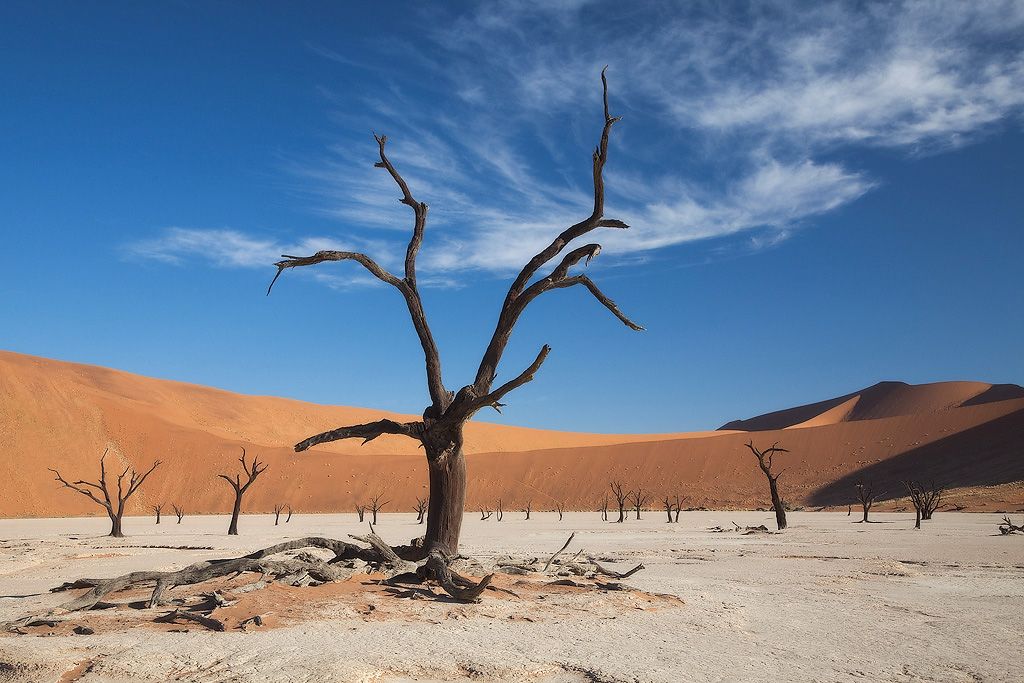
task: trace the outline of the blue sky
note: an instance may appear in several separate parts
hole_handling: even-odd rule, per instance
[[[612,112],[624,116],[611,137],[607,213],[634,227],[595,235],[605,248],[587,271],[647,332],[631,333],[578,287],[537,299],[514,334],[501,376],[516,375],[546,342],[554,350],[534,382],[508,397],[504,415],[480,415],[485,420],[559,429],[648,432],[714,428],[729,420],[836,395],[888,378],[917,382],[962,379],[1023,383],[1024,134],[1024,2],[846,3],[558,3],[520,1],[497,3],[3,3],[0,7],[0,218],[7,257],[0,285],[0,348],[255,393],[419,413],[427,400],[420,353],[400,297],[351,263],[287,272],[270,298],[263,296],[278,255],[332,247],[364,251],[397,272],[412,223],[396,189],[374,162],[372,131],[389,135],[389,156],[431,211],[419,270],[449,389],[470,382],[510,278],[529,255],[588,212],[590,154],[601,126],[599,70],[608,63]]]

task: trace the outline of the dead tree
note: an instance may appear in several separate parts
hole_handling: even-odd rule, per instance
[[[777,484],[778,479],[785,470],[781,470],[777,473],[773,472],[773,455],[780,452],[789,453],[787,449],[780,447],[775,443],[769,448],[762,451],[756,448],[751,441],[746,444],[757,459],[760,468],[768,480],[772,504],[776,517],[778,530],[786,529],[787,523],[784,504],[779,495]]]
[[[389,500],[381,502],[382,494],[378,494],[371,499],[370,509],[372,516],[372,525],[376,525],[378,520],[377,519],[378,512],[387,504],[390,502]]]
[[[1008,516],[1004,516],[1004,517],[998,528],[1002,535],[1010,535],[1016,533],[1024,533],[1024,524],[1020,525],[1015,525]]]
[[[498,522],[502,521],[503,517],[502,502],[500,498],[497,500],[496,511],[496,519]]]
[[[275,526],[279,525],[279,518],[281,513],[284,509],[284,505],[278,504],[274,506],[275,522]]]
[[[564,504],[560,502],[555,504],[555,511],[558,513],[559,521],[563,521]]]
[[[483,509],[480,510],[481,517],[481,521],[485,521],[491,517],[493,513],[492,511],[486,511]]]
[[[502,304],[497,321],[472,382],[453,392],[443,382],[440,354],[427,321],[417,281],[416,263],[427,223],[427,205],[415,199],[409,187],[385,153],[386,136],[375,136],[380,160],[374,166],[386,170],[401,192],[400,202],[412,209],[414,225],[404,258],[403,276],[394,275],[363,253],[343,251],[321,251],[309,256],[283,255],[267,293],[285,270],[328,262],[354,261],[402,295],[425,358],[426,382],[430,400],[421,420],[402,422],[386,419],[364,424],[341,427],[306,438],[295,445],[298,452],[316,445],[355,437],[367,442],[385,434],[405,436],[419,442],[424,449],[429,471],[429,505],[423,551],[446,559],[457,555],[466,494],[466,464],[463,450],[464,426],[477,412],[486,408],[502,409],[505,396],[533,379],[552,349],[545,344],[527,369],[495,388],[499,366],[514,328],[525,310],[534,300],[553,291],[578,286],[586,290],[627,327],[641,331],[586,274],[570,274],[573,267],[590,261],[601,252],[600,244],[590,243],[562,253],[573,241],[598,229],[626,229],[626,222],[604,217],[605,201],[604,169],[607,161],[609,136],[613,125],[620,119],[609,113],[607,80],[602,70],[604,116],[601,136],[592,158],[593,208],[588,217],[565,229],[526,263],[512,282]],[[559,256],[561,260],[548,272],[541,270]]]
[[[649,495],[642,492],[642,488],[638,488],[636,492],[633,493],[633,506],[635,510],[637,520],[641,520],[641,511],[644,505],[646,505]]]
[[[424,522],[428,504],[427,500],[417,497],[415,510],[417,514],[417,524],[423,524]]]
[[[625,519],[627,502],[632,492],[625,491],[621,482],[614,481],[610,483],[610,487],[617,502],[619,514],[617,523],[622,523]]]
[[[287,512],[286,523],[290,522],[291,517],[292,519],[293,510],[291,504],[287,505]]]
[[[916,512],[915,529],[920,529],[922,520],[930,520],[933,514],[940,504],[945,487],[932,481],[929,485],[925,485],[920,482],[912,480],[906,480],[902,482],[907,491]]]
[[[679,522],[679,518],[681,511],[681,500],[678,494],[675,498],[675,509],[674,522],[677,523]]]
[[[364,517],[366,509],[366,505],[356,505],[355,509],[358,516],[358,520],[360,523],[364,521]]]
[[[125,509],[125,503],[139,488],[153,471],[160,465],[161,461],[157,460],[149,470],[141,475],[129,466],[117,477],[115,496],[108,486],[106,478],[105,458],[109,449],[104,451],[100,461],[100,477],[98,482],[79,480],[72,482],[66,481],[57,469],[47,468],[55,475],[55,480],[61,483],[64,487],[69,488],[87,497],[105,509],[111,522],[110,537],[123,537],[122,528],[122,519]]]
[[[238,520],[243,496],[260,474],[266,470],[268,465],[259,463],[258,456],[254,457],[251,466],[247,465],[245,448],[243,446],[240,461],[243,471],[248,478],[243,484],[238,473],[233,477],[223,474],[217,475],[229,483],[235,494],[231,519],[227,535],[238,535]]]
[[[172,506],[173,511],[177,518],[177,524],[180,524],[185,513],[184,508],[174,504]]]
[[[525,520],[529,520],[531,512],[532,506],[532,500],[528,500],[526,506],[524,510],[525,514]]]
[[[605,495],[602,502],[602,506],[600,510],[602,517],[602,521],[608,522],[609,499],[607,495]]]
[[[862,481],[855,484],[858,499],[862,507],[863,513],[863,518],[860,522],[868,522],[869,511],[874,504],[877,494],[874,488],[873,482],[866,483]]]
[[[155,514],[156,518],[155,524],[160,525],[162,509],[164,504],[162,503],[160,504],[152,505],[151,507]]]
[[[673,519],[673,512],[675,509],[673,502],[669,496],[665,496],[663,502],[667,515],[667,523],[672,523]]]

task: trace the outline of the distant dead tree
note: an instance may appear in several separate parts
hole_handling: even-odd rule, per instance
[[[357,513],[359,522],[363,522],[366,509],[366,505],[356,505],[355,509]]]
[[[382,492],[373,497],[370,504],[370,509],[372,516],[372,524],[377,525],[377,518],[378,512],[391,501],[388,500],[381,502],[383,496]]]
[[[787,523],[784,504],[779,495],[777,484],[778,479],[785,470],[773,472],[773,456],[777,453],[789,453],[787,449],[780,447],[775,443],[769,448],[762,451],[755,447],[751,440],[746,445],[756,457],[760,468],[768,480],[772,504],[776,517],[778,530],[786,529]]]
[[[291,517],[292,519],[293,510],[291,504],[287,505],[287,512],[286,523],[290,522]]]
[[[417,497],[415,510],[417,514],[417,524],[423,524],[427,510],[428,506],[428,500]]]
[[[670,497],[666,495],[663,500],[663,504],[665,508],[667,515],[667,523],[672,523],[673,519],[673,513],[675,509],[675,505]]]
[[[489,510],[485,512],[485,510],[481,508],[480,512],[481,516],[481,521],[485,521],[491,517],[493,513],[493,512]]]
[[[155,514],[156,518],[155,524],[159,525],[161,520],[161,515],[164,504],[162,503],[160,504],[156,504],[151,506],[151,507]]]
[[[496,511],[496,519],[498,522],[502,521],[503,517],[502,502],[500,498],[497,500]]]
[[[217,475],[229,483],[234,491],[235,495],[228,535],[238,535],[238,520],[243,496],[260,474],[266,470],[268,465],[259,463],[258,456],[254,457],[251,466],[246,463],[247,454],[243,446],[240,461],[243,471],[248,478],[243,484],[238,473],[233,477],[225,474]]]
[[[177,505],[178,504],[173,504],[172,507],[173,511],[177,518],[177,524],[180,524],[185,513],[184,508]]]
[[[648,494],[643,494],[642,488],[638,488],[636,492],[633,493],[633,506],[635,510],[637,520],[641,520],[641,511],[648,500]]]
[[[674,522],[677,523],[679,522],[679,518],[681,511],[681,498],[677,495],[675,498],[675,507]]]
[[[564,504],[560,502],[555,504],[555,511],[558,513],[559,521],[563,521]]]
[[[625,520],[626,514],[626,508],[627,502],[631,495],[631,492],[625,491],[623,485],[618,481],[614,481],[610,483],[611,491],[616,500],[619,513],[617,523],[621,523]]]
[[[932,481],[929,485],[925,485],[915,480],[906,480],[902,482],[907,491],[916,512],[915,528],[919,530],[922,520],[930,520],[933,514],[940,504],[945,487]]]
[[[609,499],[606,493],[603,499],[602,506],[599,511],[601,512],[602,516],[602,521],[608,522]]]
[[[110,537],[123,537],[122,528],[122,519],[125,509],[125,502],[133,495],[149,476],[161,463],[158,459],[149,470],[142,474],[137,473],[133,468],[127,466],[117,478],[116,496],[112,496],[112,492],[108,487],[106,479],[105,458],[109,449],[106,449],[101,457],[100,464],[100,477],[98,482],[79,480],[72,483],[65,480],[57,469],[47,468],[56,475],[55,480],[61,483],[64,487],[69,488],[87,497],[105,509],[111,522]],[[124,477],[128,477],[127,483]]]
[[[877,492],[875,491],[873,482],[866,482],[861,481],[854,485],[863,511],[863,517],[862,522],[868,522],[869,511],[873,505],[877,496]]]
[[[281,513],[285,508],[283,504],[278,504],[274,506],[275,522],[275,526],[279,525],[279,518]]]
[[[525,520],[529,520],[531,512],[532,506],[532,500],[527,500],[526,506],[524,510],[525,514]]]
[[[366,442],[385,434],[400,435],[413,439],[423,446],[429,477],[429,508],[423,549],[431,564],[426,573],[435,573],[457,554],[466,496],[466,463],[463,449],[465,424],[479,411],[487,408],[502,409],[505,396],[532,380],[552,350],[545,344],[527,368],[499,386],[494,387],[501,361],[517,322],[533,301],[554,291],[578,286],[590,294],[622,323],[635,331],[644,329],[628,318],[588,275],[571,273],[573,268],[598,256],[602,246],[592,242],[562,253],[576,240],[598,229],[625,229],[629,226],[621,220],[605,217],[605,183],[603,174],[608,154],[608,143],[612,126],[620,119],[609,113],[607,80],[601,71],[604,112],[601,136],[592,156],[593,206],[590,214],[565,229],[528,261],[512,282],[505,297],[492,334],[471,383],[453,391],[444,385],[439,351],[429,326],[417,282],[416,259],[423,241],[427,218],[427,205],[415,199],[408,185],[385,153],[386,136],[375,136],[380,159],[374,166],[385,170],[401,191],[401,203],[412,209],[414,221],[412,235],[403,258],[404,272],[397,276],[363,253],[344,251],[320,251],[308,256],[283,255],[271,285],[288,269],[341,261],[354,261],[376,278],[396,290],[403,299],[423,351],[430,404],[420,420],[405,422],[383,419],[364,424],[341,427],[312,436],[294,445],[296,451],[343,439],[358,438]],[[557,264],[542,272],[556,258]]]

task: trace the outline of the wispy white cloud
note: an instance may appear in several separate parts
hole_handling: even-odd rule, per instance
[[[454,16],[442,5],[425,7],[421,25],[435,26],[428,46],[403,46],[410,73],[395,71],[373,92],[348,92],[346,111],[338,116],[339,140],[321,159],[294,160],[287,169],[316,197],[316,211],[337,220],[342,243],[375,249],[377,259],[399,259],[410,227],[409,209],[396,203],[396,189],[387,174],[371,166],[376,150],[368,129],[389,133],[389,153],[421,200],[430,203],[430,227],[421,262],[424,275],[443,286],[464,271],[506,272],[517,267],[563,228],[590,213],[589,154],[600,127],[599,69],[611,63],[612,109],[626,117],[614,132],[608,170],[608,213],[631,223],[631,231],[604,231],[592,238],[605,244],[605,258],[633,259],[651,251],[698,240],[735,236],[753,250],[771,247],[885,181],[855,168],[844,153],[863,147],[885,147],[912,153],[939,151],[967,143],[1024,109],[1024,1],[866,3],[638,4],[583,0],[559,3],[510,0],[483,4]],[[175,229],[131,247],[132,254],[176,263],[194,257],[223,266],[267,265],[283,251],[307,252],[339,241],[326,237],[298,239],[291,247],[236,231]],[[365,69],[368,57],[351,60],[340,46],[316,46],[315,53],[348,68]]]

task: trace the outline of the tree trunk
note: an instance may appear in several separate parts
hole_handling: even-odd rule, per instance
[[[787,526],[787,521],[784,507],[779,495],[776,481],[769,476],[770,491],[773,507],[775,511],[778,530],[784,530]]]
[[[619,516],[617,522],[618,523],[622,523],[625,519],[625,509],[623,505],[619,505]]]
[[[922,513],[920,508],[916,507],[915,506],[916,516],[915,529],[920,529],[921,527]]]
[[[371,510],[372,518],[372,523],[375,527],[377,524],[377,511],[378,510],[375,509]]]
[[[238,521],[242,497],[241,493],[236,493],[236,497],[234,503],[233,510],[228,532],[228,535],[238,535]]]
[[[157,509],[156,514],[156,522],[154,522],[158,525],[160,524],[161,516],[161,511]]]
[[[427,554],[438,550],[448,558],[457,554],[465,503],[466,483],[466,465],[460,439],[453,440],[447,448],[436,450],[426,446],[429,472],[429,504],[424,548]]]
[[[111,520],[112,527],[109,536],[119,538],[123,538],[121,516],[117,514],[110,514],[109,516]]]
[[[863,517],[862,522],[869,522],[868,518],[869,508],[866,506],[862,506],[863,508]]]

